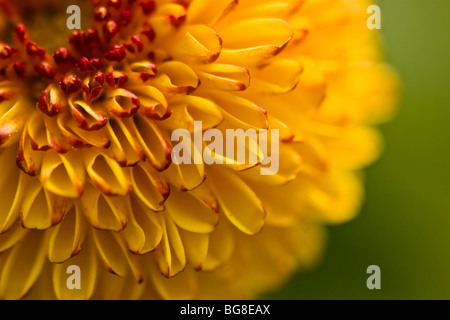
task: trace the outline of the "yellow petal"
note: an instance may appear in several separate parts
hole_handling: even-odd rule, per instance
[[[137,138],[142,148],[145,155],[153,166],[158,170],[161,171],[165,170],[170,165],[171,159],[171,153],[172,149],[170,144],[167,140],[160,128],[156,125],[154,121],[141,116],[136,116],[134,119],[135,127]]]
[[[13,225],[7,232],[1,233],[0,234],[0,253],[4,252],[5,251],[16,245],[19,241],[21,241],[24,237],[29,231],[22,227],[18,220],[13,224]]]
[[[185,32],[179,36],[179,38],[175,40],[171,48],[169,49],[174,59],[183,61],[189,64],[205,64],[214,62],[218,58],[222,48],[222,41],[218,34],[212,29],[204,25],[191,25],[185,28]]]
[[[205,263],[208,251],[209,243],[209,234],[194,233],[186,231],[180,229],[179,232],[185,248],[187,258],[190,264],[195,270],[200,271],[202,270]]]
[[[128,177],[125,171],[116,161],[104,154],[93,151],[86,151],[84,154],[84,159],[86,170],[94,185],[105,194],[110,196],[115,195],[119,195],[123,196],[128,194],[131,190],[131,185]]]
[[[300,63],[296,61],[283,59],[284,60],[277,60],[266,65],[253,74],[253,78],[252,85],[247,93],[248,95],[259,94],[279,94],[286,93],[295,89],[300,79],[303,68]]]
[[[160,123],[161,126],[165,128],[170,132],[172,132],[178,129],[185,129],[194,134],[195,126],[194,121],[202,121],[202,131],[204,131],[215,127],[221,123],[224,118],[221,110],[213,101],[197,96],[190,95],[177,98],[177,99],[172,102],[172,116],[168,119]]]
[[[196,164],[194,160],[197,158],[201,159],[202,154],[200,149],[199,151],[192,140],[191,150],[188,150],[188,146],[184,150],[184,152],[188,152],[191,160],[191,164],[182,163],[178,165],[172,163],[169,167],[163,174],[171,185],[175,186],[178,189],[184,191],[192,190],[196,188],[203,183],[206,178],[205,166],[203,162]]]
[[[278,152],[275,150],[271,150],[271,142],[269,138],[267,151],[271,158],[271,162],[279,161],[279,165],[276,172],[274,171],[276,167],[273,163],[258,166],[245,171],[239,172],[239,174],[242,178],[267,185],[281,185],[293,180],[294,180],[302,168],[302,159],[300,155],[290,144],[280,143]],[[274,169],[269,167],[274,166]]]
[[[249,87],[250,83],[250,74],[248,70],[244,68],[236,66],[223,64],[210,64],[203,67],[199,73],[199,77],[201,81],[203,89],[212,89],[228,91],[241,91],[245,90]]]
[[[261,133],[251,128],[244,130],[239,128],[239,123],[231,118],[226,118],[216,129],[220,131],[221,135],[226,141],[222,148],[214,143],[208,144],[211,139],[207,131],[204,136],[205,141],[203,154],[206,164],[216,163],[237,171],[242,171],[247,170],[259,165],[264,158],[261,146],[258,141],[258,137],[260,137]]]
[[[80,201],[81,208],[90,224],[97,228],[104,230],[119,231],[124,229],[127,224],[127,219],[128,213],[126,205],[123,203],[123,199],[119,197],[109,197],[104,195],[91,185],[87,183],[86,187],[86,191]]]
[[[200,84],[199,78],[194,70],[186,64],[179,61],[171,61],[163,63],[158,69],[159,75],[152,83],[163,93],[166,94],[172,94],[174,95],[179,94],[183,95],[192,93]]]
[[[26,237],[5,254],[2,255],[5,260],[0,263],[1,267],[0,276],[0,297],[4,299],[19,299],[27,293],[38,278],[46,260],[46,248],[44,234],[39,232],[29,232]]]
[[[107,108],[108,112],[117,117],[121,118],[126,117],[130,117],[136,114],[140,106],[140,102],[138,97],[133,93],[127,90],[123,89],[116,89],[109,94],[108,95],[108,99],[100,103]]]
[[[265,224],[268,226],[283,227],[289,227],[295,224],[305,216],[304,212],[307,212],[306,201],[307,188],[302,179],[297,178],[296,180],[280,185],[263,185],[257,180],[247,182],[255,193],[262,201],[266,210],[266,217]]]
[[[44,119],[45,125],[47,129],[47,137],[48,143],[51,147],[53,149],[57,152],[62,154],[66,153],[71,150],[74,144],[78,143],[76,135],[71,134],[62,127],[60,121],[57,119],[61,117],[54,118],[43,115]]]
[[[284,123],[277,118],[269,114],[268,116],[269,128],[273,130],[274,129],[279,130],[279,133],[280,141],[285,142],[291,142],[295,139],[295,135],[291,129]]]
[[[136,284],[135,280],[131,274],[127,274],[127,275],[123,277],[119,277],[115,275],[108,272],[104,272],[99,275],[100,279],[95,293],[92,297],[92,300],[144,300],[143,295],[146,288],[145,283],[140,284]]]
[[[290,40],[293,34],[293,31],[289,24],[280,19],[272,19],[267,18],[263,19],[253,19],[239,20],[224,27],[220,29],[220,35],[223,41],[224,48],[229,49],[235,49],[250,48],[264,46],[275,46],[282,47]]]
[[[337,167],[345,169],[354,170],[362,169],[378,158],[382,149],[382,139],[376,130],[364,127],[357,127],[353,127],[342,130],[340,135],[334,139],[330,139],[328,146],[330,149],[330,155]]]
[[[285,18],[293,13],[297,12],[298,8],[305,0],[277,0],[275,1],[268,1],[264,2],[258,1],[248,1],[239,3],[239,10],[235,10],[230,17],[234,20],[239,20],[251,17],[270,17]]]
[[[131,174],[130,174],[134,192],[143,204],[154,211],[164,211],[164,203],[169,194],[169,185],[165,181],[148,162],[142,162],[131,169]]]
[[[196,296],[198,289],[198,283],[196,275],[192,270],[186,270],[175,277],[168,279],[162,275],[154,268],[150,268],[150,273],[152,282],[154,285],[156,290],[162,299],[171,300],[187,300],[192,299]],[[180,290],[181,287],[184,290]]]
[[[125,257],[121,251],[119,244],[116,239],[115,235],[114,235],[109,231],[94,230],[93,231],[93,236],[95,243],[95,247],[101,259],[106,266],[109,271],[114,274],[119,276],[123,276],[127,274],[128,270],[128,265]]]
[[[290,128],[294,135],[294,141],[300,142],[305,140],[308,128],[311,124],[310,117],[321,106],[326,94],[326,84],[323,71],[318,66],[308,59],[301,59],[300,62],[304,69],[300,78],[300,81],[295,90],[282,95],[252,95],[252,101],[262,107],[269,115],[273,116]]]
[[[209,243],[207,256],[202,269],[204,271],[210,271],[214,270],[226,262],[230,258],[233,253],[235,249],[236,243],[233,227],[227,220],[223,215],[220,220],[214,231],[209,236]]]
[[[138,142],[138,138],[135,133],[135,130],[130,126],[135,124],[129,119],[114,119],[109,122],[107,126],[108,133],[111,144],[109,151],[117,162],[122,166],[132,166],[136,164],[144,158],[144,154]]]
[[[212,26],[222,17],[228,12],[232,10],[238,3],[238,0],[215,0],[213,7],[210,2],[206,0],[193,0],[189,6],[187,16],[187,22],[191,24],[202,24]]]
[[[139,112],[149,118],[157,120],[162,120],[167,118],[171,116],[171,109],[168,104],[167,100],[164,94],[154,86],[147,85],[145,86],[139,86],[133,89],[133,92],[139,97],[141,106]]]
[[[69,117],[66,121],[65,126],[84,142],[87,146],[91,146],[96,147],[102,149],[108,148],[111,144],[111,142],[108,136],[108,131],[106,127],[97,130],[91,131],[87,131],[80,128],[72,117]]]
[[[22,199],[27,195],[26,188],[29,181],[34,179],[19,171],[19,170],[14,164],[15,148],[0,149],[0,165],[4,173],[0,175],[0,234],[8,230],[18,218],[20,213]]]
[[[210,179],[210,185],[220,203],[220,207],[229,220],[241,231],[252,236],[260,231],[264,225],[265,211],[260,199],[255,194],[250,187],[232,172],[224,172],[216,168],[208,171],[208,175]]]
[[[60,223],[66,213],[67,207],[67,199],[53,194],[44,189],[37,179],[34,179],[33,183],[29,182],[27,196],[23,201],[21,211],[21,219],[23,226],[29,229],[33,229],[44,230]]]
[[[43,117],[41,112],[36,112],[31,115],[29,122],[26,125],[24,131],[26,131],[29,136],[30,142],[32,146],[33,150],[43,151],[47,151],[50,147],[48,143],[45,124],[44,123]]]
[[[188,193],[183,193],[173,189],[166,203],[166,208],[175,223],[184,230],[196,233],[209,233],[213,231],[219,219],[218,214],[205,205],[196,198]],[[190,208],[190,212],[186,212],[186,208]]]
[[[163,232],[158,214],[146,209],[139,200],[132,198],[132,204],[133,214],[130,215],[129,222],[126,228],[122,231],[121,235],[127,244],[130,251],[136,254],[145,254],[155,250],[160,243],[163,235]]]
[[[75,255],[78,254],[81,249],[85,236],[87,226],[86,223],[85,218],[80,210],[79,206],[73,206],[66,215],[61,223],[55,227],[52,231],[49,243],[48,254],[49,260],[53,263],[60,263],[64,262]]]
[[[91,298],[98,283],[98,275],[100,271],[100,266],[93,243],[93,239],[89,238],[85,243],[80,253],[62,264],[53,264],[53,288],[58,299],[63,300],[86,300]],[[80,268],[80,275],[81,289],[68,289],[67,282],[72,273],[67,273],[68,267],[74,265]]]
[[[55,293],[51,284],[52,282],[52,264],[48,260],[44,262],[44,266],[38,278],[33,286],[23,299],[27,300],[57,300]]]
[[[222,112],[218,106],[214,102],[204,98],[196,96],[184,96],[180,101],[186,103],[186,109],[190,117],[195,121],[202,121],[202,131],[207,130],[215,127],[223,121],[223,117]],[[194,131],[193,126],[188,128],[192,134]]]
[[[293,36],[293,29],[285,21],[278,19],[261,18],[257,19],[241,20],[237,22],[228,24],[219,30],[220,35],[223,40],[223,49],[218,62],[223,63],[228,63],[246,67],[257,65],[279,53],[289,42]]]
[[[163,235],[162,240],[155,252],[156,263],[161,273],[168,278],[173,277],[183,271],[186,265],[186,258],[184,248],[179,234],[178,229],[166,211],[164,215],[160,220],[161,225],[163,229]]]
[[[29,104],[26,103],[25,100],[18,100],[12,107],[3,114],[0,114],[0,148],[5,148],[14,144],[20,140],[21,132],[27,119],[27,118],[22,115],[26,114],[30,114],[32,110]]]
[[[336,171],[337,172],[331,172],[328,178],[321,181],[307,180],[308,186],[308,196],[309,204],[313,210],[315,210],[326,223],[333,224],[339,224],[344,223],[354,218],[357,213],[360,206],[364,191],[358,174],[353,173]]]
[[[232,94],[223,92],[211,92],[207,94],[223,111],[224,115],[236,122],[238,127],[244,129],[252,128],[257,129],[268,129],[267,112],[252,102],[244,98],[236,96]]]
[[[211,189],[206,185],[208,184],[202,184],[193,190],[188,192],[188,193],[196,198],[211,210],[216,213],[219,213],[219,203]]]
[[[29,175],[34,176],[40,172],[42,160],[43,160],[44,152],[34,151],[31,144],[30,137],[27,131],[28,130],[24,130],[21,137],[19,145],[19,149],[17,153],[16,162],[18,167]]]
[[[89,104],[82,100],[76,101],[69,100],[69,104],[73,119],[74,119],[78,127],[89,131],[98,130],[105,126],[108,120],[108,118],[106,114],[90,106]]]
[[[128,76],[128,80],[132,82],[137,84],[141,84],[149,79],[153,78],[157,73],[157,70],[156,65],[147,61],[141,61],[139,62],[135,62],[130,65],[129,68],[131,72],[127,72]]]
[[[83,164],[79,158],[75,153],[69,153],[65,155],[61,155],[49,150],[45,155],[42,165],[41,174],[41,181],[46,190],[56,195],[68,198],[79,198],[82,194],[84,190],[85,180],[85,173]]]

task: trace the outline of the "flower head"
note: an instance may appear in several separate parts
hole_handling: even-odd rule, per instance
[[[251,297],[282,282],[296,267],[310,265],[319,258],[324,239],[323,224],[344,222],[354,216],[362,197],[361,181],[357,172],[376,158],[380,149],[380,139],[371,124],[387,117],[391,110],[394,82],[387,68],[380,63],[373,33],[365,27],[367,1],[297,0],[261,1],[237,0],[92,0],[82,16],[93,19],[90,27],[72,32],[66,41],[50,51],[61,38],[55,29],[55,36],[30,29],[22,1],[0,1],[10,20],[1,27],[7,41],[0,42],[0,196],[0,298],[192,298]],[[201,121],[204,130],[215,128],[225,133],[227,129],[279,130],[279,171],[273,176],[260,175],[261,163],[252,166],[217,152],[213,155],[225,165],[188,164],[174,165],[171,158],[174,145],[170,135],[179,128],[194,134],[195,121]],[[81,290],[68,290],[66,268],[77,264],[83,271]],[[47,1],[53,18],[45,21],[65,21],[67,11],[56,1]],[[189,155],[203,154],[208,145],[194,145]],[[44,2],[34,1],[34,8],[37,13]]]

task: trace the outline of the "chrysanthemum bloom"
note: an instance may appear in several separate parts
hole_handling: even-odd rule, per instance
[[[390,116],[395,79],[380,61],[375,32],[366,27],[368,1],[356,0],[174,0],[96,0],[83,8],[83,24],[93,21],[88,29],[75,31],[64,41],[67,4],[56,1],[3,1],[0,54],[0,298],[125,299],[250,298],[281,283],[296,269],[311,266],[319,257],[324,244],[326,225],[347,221],[356,214],[363,195],[359,171],[379,155],[380,140],[373,124]],[[172,132],[179,128],[193,131],[195,121],[202,121],[203,129],[237,129],[280,130],[280,169],[276,175],[261,175],[260,167],[241,163],[176,165],[171,162]],[[69,290],[67,268],[74,264],[81,268],[81,289]]]

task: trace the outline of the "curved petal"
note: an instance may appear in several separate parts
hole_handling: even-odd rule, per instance
[[[50,149],[50,145],[48,143],[45,124],[43,118],[42,113],[36,112],[31,115],[29,120],[24,129],[28,135],[32,149],[38,151],[46,151]]]
[[[289,182],[295,179],[297,175],[302,169],[302,160],[301,156],[290,144],[280,143],[278,150],[272,150],[269,146],[267,154],[270,154],[271,159],[271,163],[266,164],[262,164],[254,168],[252,168],[246,171],[239,172],[240,176],[247,180],[253,181],[267,185],[281,185]],[[275,171],[276,166],[272,163],[276,161],[279,163],[276,172]],[[269,140],[268,145],[270,146],[271,142]],[[275,168],[269,168],[272,166]]]
[[[100,258],[110,272],[121,277],[126,275],[129,271],[127,262],[126,258],[120,248],[120,246],[114,234],[108,231],[97,230],[93,229],[93,237],[98,254]]]
[[[243,129],[251,128],[264,130],[268,128],[267,112],[266,111],[249,100],[229,93],[221,92],[211,92],[206,95],[222,109],[224,114],[228,118],[237,123],[236,127]]]
[[[3,255],[2,256],[5,260],[0,263],[0,297],[4,299],[13,300],[22,298],[31,288],[39,276],[46,260],[46,242],[44,234],[39,232],[29,232],[26,237]]]
[[[108,99],[100,103],[108,110],[108,112],[115,116],[120,118],[131,117],[135,115],[138,111],[140,107],[140,102],[138,97],[133,93],[127,90],[123,89],[115,89],[108,95]]]
[[[213,232],[209,236],[209,243],[207,255],[204,263],[202,266],[202,271],[212,271],[225,263],[232,255],[235,249],[236,243],[235,236],[233,231],[233,227],[227,219],[222,215],[218,224]]]
[[[63,300],[86,300],[91,298],[94,292],[98,282],[98,276],[100,272],[100,266],[93,243],[93,239],[89,238],[86,241],[80,253],[62,264],[53,264],[53,274],[52,278],[54,291],[58,299]],[[78,266],[80,269],[81,275],[80,275],[81,289],[72,290],[68,288],[67,284],[70,276],[67,272],[69,266],[72,265]]]
[[[23,239],[29,231],[21,226],[21,225],[18,219],[16,221],[8,231],[3,233],[0,233],[0,253],[1,253],[13,247]]]
[[[103,272],[100,276],[100,280],[95,293],[92,297],[92,300],[137,300],[144,300],[143,295],[146,288],[146,284],[144,283],[137,285],[135,279],[133,279],[133,275],[128,274],[123,277],[119,277],[111,273],[107,272]]]
[[[51,117],[44,115],[44,119],[45,125],[47,129],[47,137],[48,143],[52,149],[61,154],[69,152],[74,146],[82,144],[82,141],[72,133],[65,128],[61,121],[62,117]]]
[[[75,101],[69,100],[69,104],[72,116],[76,123],[78,127],[84,130],[91,131],[98,130],[102,128],[107,124],[108,118],[106,114],[97,110],[89,105],[87,102],[81,100]]]
[[[217,62],[237,65],[246,67],[249,66],[256,66],[281,52],[284,48],[292,39],[294,32],[290,25],[284,21],[279,19],[265,18],[257,19],[241,20],[235,23],[228,24],[219,31],[222,38],[224,48],[221,53],[220,57]]]
[[[111,145],[108,151],[117,162],[122,166],[132,166],[144,159],[144,153],[138,141],[138,138],[134,129],[134,123],[132,120],[124,118],[125,119],[117,119],[111,120],[107,126],[107,129]]]
[[[54,194],[59,196],[73,199],[78,198],[83,194],[85,182],[85,172],[83,164],[79,158],[75,153],[69,153],[65,155],[58,154],[52,151],[50,151],[45,154],[42,164],[41,175],[40,175],[42,183],[45,189]]]
[[[331,224],[340,224],[351,220],[357,213],[360,206],[364,191],[361,184],[358,174],[341,171],[332,171],[326,179],[304,179],[308,186],[307,193],[308,205],[311,209],[318,213],[325,222]]]
[[[187,259],[191,265],[195,268],[196,271],[201,271],[205,263],[208,251],[209,243],[209,234],[201,233],[194,233],[190,232],[180,229],[180,236],[184,245]]]
[[[27,194],[27,187],[29,182],[34,180],[34,179],[23,173],[15,166],[14,162],[15,148],[0,149],[0,165],[4,173],[0,175],[0,233],[7,231],[17,220],[19,216],[23,199]]]
[[[102,230],[120,231],[126,227],[127,223],[128,210],[126,206],[122,201],[122,198],[112,197],[108,197],[104,195],[93,186],[87,183],[86,187],[86,191],[80,200],[79,204],[81,205],[82,211],[85,215],[89,223],[95,227]]]
[[[260,200],[248,185],[246,184],[238,177],[230,171],[226,171],[215,168],[207,171],[211,182],[209,183],[220,203],[220,207],[229,220],[241,231],[247,234],[252,235],[256,234],[261,231],[264,225],[265,215],[265,210]]]
[[[168,279],[159,273],[156,268],[150,268],[149,272],[150,272],[152,282],[154,285],[157,292],[162,299],[171,300],[186,300],[193,299],[198,291],[198,283],[196,274],[190,270],[186,270],[175,277]],[[184,290],[180,290],[181,287]]]
[[[21,137],[19,145],[19,149],[17,153],[16,160],[17,166],[24,172],[31,176],[37,175],[40,171],[43,158],[45,153],[33,150],[32,145],[29,134],[28,134],[27,130],[24,130]]]
[[[164,211],[164,203],[169,195],[170,189],[167,183],[148,162],[142,162],[131,169],[131,174],[130,174],[134,192],[142,203],[147,207],[154,211]]]
[[[200,64],[206,64],[214,62],[219,56],[222,49],[222,41],[218,34],[212,29],[204,25],[191,25],[185,29],[184,33],[180,35],[179,39],[176,39],[170,49],[169,49],[175,59],[189,63]]]
[[[169,106],[166,98],[164,94],[154,86],[147,85],[145,86],[139,86],[132,90],[139,97],[141,106],[139,112],[139,113],[145,115],[145,116],[155,120],[162,120],[167,118],[171,116],[172,112]]]
[[[305,182],[300,178],[298,178],[293,181],[291,181],[282,185],[263,185],[258,181],[250,181],[249,185],[255,193],[262,201],[266,210],[266,226],[282,227],[280,228],[290,227],[298,223],[299,220],[305,218],[305,212],[308,212],[306,205],[308,188]]]
[[[131,190],[131,185],[128,176],[125,171],[116,161],[104,154],[87,150],[84,154],[84,161],[86,170],[91,180],[95,186],[105,194],[109,196],[118,195],[123,196],[128,194]]]
[[[168,142],[160,128],[156,125],[154,121],[142,116],[134,116],[135,133],[146,157],[155,168],[160,171],[167,169],[171,162],[171,158],[172,148],[169,142]]]
[[[264,46],[275,46],[282,47],[288,42],[289,42],[293,35],[293,31],[290,25],[282,19],[262,18],[260,19],[254,19],[238,20],[234,23],[230,23],[219,29],[220,35],[223,41],[224,48],[229,49],[233,49],[252,48]]]
[[[183,271],[186,265],[186,258],[184,248],[179,234],[178,229],[168,214],[166,212],[163,217],[160,218],[160,222],[163,229],[163,235],[162,240],[155,252],[156,263],[161,273],[167,278],[171,278]]]
[[[14,144],[19,141],[21,134],[23,128],[28,118],[22,115],[30,114],[32,110],[29,104],[24,101],[26,100],[19,100],[14,104],[12,105],[10,109],[0,116],[0,148],[5,148]]]
[[[133,215],[131,215],[127,227],[123,230],[121,234],[124,240],[127,244],[129,250],[135,254],[145,254],[155,250],[161,242],[163,236],[163,232],[158,214],[146,209],[139,200],[132,198],[131,203],[133,211]]]
[[[65,120],[64,126],[70,131],[73,132],[76,136],[80,138],[87,147],[92,146],[97,148],[104,149],[109,148],[111,144],[108,134],[108,129],[105,127],[92,131],[88,131],[83,129],[78,126],[75,120],[71,116]]]
[[[212,26],[221,18],[230,11],[238,4],[238,0],[215,0],[213,7],[208,0],[193,0],[189,6],[188,10],[187,19],[188,23],[193,24],[202,24]]]
[[[62,222],[53,229],[50,238],[48,250],[48,256],[51,263],[62,263],[79,253],[83,244],[87,227],[84,216],[80,210],[79,206],[72,206],[64,218]]]
[[[44,189],[37,179],[34,179],[33,183],[29,182],[27,196],[23,201],[20,215],[22,224],[26,228],[30,229],[45,230],[60,223],[63,219],[66,213],[67,207],[67,199],[53,194]]]
[[[197,74],[191,67],[184,63],[179,61],[171,61],[165,62],[159,67],[159,76],[151,83],[156,87],[164,94],[173,95],[183,95],[192,93],[200,84],[200,81]]]
[[[177,146],[181,145],[183,148],[183,159],[185,154],[188,160],[186,164],[184,160],[177,164],[174,161],[164,173],[163,173],[170,184],[183,191],[193,190],[203,183],[206,178],[205,164],[198,159],[202,160],[202,150],[198,148],[190,135],[188,131],[186,131],[182,141]],[[175,153],[171,156],[175,157]]]
[[[196,233],[209,233],[213,231],[219,219],[218,214],[205,205],[196,198],[188,193],[183,193],[173,189],[166,203],[166,208],[175,223],[184,230]],[[190,208],[190,212],[186,212],[186,208]]]
[[[270,94],[281,94],[289,92],[295,89],[300,80],[300,78],[303,68],[299,62],[291,60],[283,59],[281,60],[277,60],[261,67],[257,72],[253,73],[252,85],[246,93],[247,95]]]
[[[202,67],[200,72],[198,73],[202,84],[202,88],[207,89],[211,89],[229,91],[241,91],[245,90],[249,87],[250,83],[250,74],[248,70],[244,68],[238,66],[223,64],[210,64]]]

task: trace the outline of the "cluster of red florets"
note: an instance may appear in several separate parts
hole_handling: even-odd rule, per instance
[[[152,42],[155,37],[155,33],[148,22],[142,19],[142,25],[137,29],[134,23],[133,28],[128,28],[133,21],[134,15],[145,16],[151,15],[155,10],[156,5],[154,0],[130,0],[126,1],[116,0],[93,1],[94,9],[94,26],[82,31],[74,30],[69,39],[70,48],[60,47],[51,55],[36,43],[31,40],[24,24],[18,24],[15,29],[16,48],[8,44],[0,43],[0,81],[15,78],[28,79],[37,77],[48,83],[57,83],[65,94],[70,95],[78,93],[82,90],[85,101],[91,101],[100,96],[103,86],[122,87],[128,80],[126,74],[119,72],[110,72],[105,74],[106,66],[118,64],[122,62],[128,54],[138,54],[143,52],[145,43]],[[38,107],[50,117],[62,111],[47,105],[49,90],[44,90],[39,98]],[[142,74],[141,78],[144,82],[156,74],[156,66],[152,65],[153,74]],[[173,25],[178,25],[185,17],[169,17]],[[146,59],[152,58],[152,52],[148,51]],[[81,80],[90,76],[91,80],[86,83]]]

